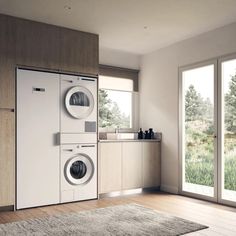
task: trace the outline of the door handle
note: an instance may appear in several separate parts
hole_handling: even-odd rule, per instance
[[[63,149],[63,151],[72,152],[73,152],[73,149]]]
[[[0,110],[9,111],[10,112],[14,112],[15,110],[11,108],[0,108]]]
[[[95,145],[81,145],[81,147],[95,147]]]
[[[73,80],[71,80],[64,79],[62,80],[70,83],[73,83]]]
[[[213,135],[215,134],[211,135],[207,135],[208,138],[217,138],[217,135]]]

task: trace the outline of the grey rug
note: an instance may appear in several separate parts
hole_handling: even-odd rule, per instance
[[[84,235],[99,236],[103,235],[106,236],[115,235],[119,236],[128,235],[146,236],[150,235],[161,236],[172,236],[181,235],[203,229],[208,228],[206,226],[166,214],[163,214],[136,204],[129,204],[125,205],[121,205],[93,210],[48,217],[22,221],[4,224],[0,224],[0,235],[24,236],[31,235],[37,236],[48,235],[58,236],[67,235]]]

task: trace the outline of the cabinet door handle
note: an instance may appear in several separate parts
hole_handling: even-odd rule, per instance
[[[73,80],[71,80],[63,79],[63,81],[71,83],[73,83]]]
[[[73,149],[63,149],[63,151],[72,152],[73,152]]]
[[[10,112],[14,112],[15,110],[16,109],[8,108],[0,108],[0,110],[9,111]]]
[[[95,145],[81,145],[81,147],[95,147]]]

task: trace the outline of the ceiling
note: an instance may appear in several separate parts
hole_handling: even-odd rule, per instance
[[[141,55],[183,40],[236,21],[236,0],[39,0],[0,0],[0,12],[6,14],[19,17],[80,30],[99,34],[100,38],[100,48],[115,49]]]

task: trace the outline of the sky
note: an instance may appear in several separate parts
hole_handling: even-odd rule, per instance
[[[231,78],[231,76],[235,75],[236,73],[236,59],[228,61],[222,63],[222,77],[223,79],[224,93],[228,93],[227,92],[229,88],[229,82]]]
[[[131,116],[132,102],[132,93],[130,92],[123,92],[111,90],[107,90],[108,96],[112,101],[115,101],[118,105],[121,111],[122,112],[126,114]]]
[[[209,98],[212,102],[213,104],[214,96],[214,65],[208,65],[210,66],[206,66],[195,69],[193,69],[186,71],[183,72],[183,87],[185,92],[187,91],[190,85],[193,85],[199,94],[200,93],[203,98]]]
[[[198,93],[200,93],[203,98],[209,98],[212,103],[213,103],[214,97],[214,65],[209,65],[207,66],[202,67],[195,69],[193,69],[186,71],[183,72],[183,88],[185,92],[186,92],[190,85],[193,84]],[[229,82],[231,78],[232,75],[235,75],[236,71],[236,59],[232,60],[226,61],[222,63],[222,69],[223,89],[224,93],[228,93],[227,92],[229,88]]]
[[[122,112],[126,114],[131,116],[132,102],[133,81],[133,80],[121,78],[112,77],[104,76],[99,76],[99,88],[103,89],[107,89],[108,97],[113,101],[115,101],[118,105],[121,111]]]

